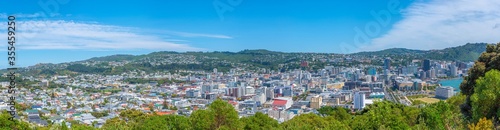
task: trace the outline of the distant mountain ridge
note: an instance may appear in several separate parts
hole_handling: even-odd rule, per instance
[[[212,71],[215,67],[221,72],[227,72],[232,68],[245,68],[253,70],[259,70],[264,69],[271,70],[284,71],[296,69],[305,69],[300,66],[302,61],[308,61],[310,66],[306,69],[315,70],[323,68],[328,65],[339,66],[350,66],[358,64],[362,64],[383,65],[381,58],[391,57],[394,64],[400,64],[404,65],[408,63],[413,59],[425,59],[455,61],[474,61],[478,58],[480,54],[486,50],[486,43],[469,43],[465,45],[438,50],[416,50],[401,48],[394,48],[371,52],[363,52],[348,54],[320,53],[294,53],[271,51],[263,49],[251,50],[244,50],[237,52],[223,52],[219,51],[209,52],[182,52],[164,51],[154,52],[143,55],[112,55],[108,56],[91,58],[87,60],[56,64],[40,64],[20,69],[21,72],[30,75],[44,75],[86,73],[95,73],[116,75],[124,72],[138,70],[148,72],[169,71],[173,72],[176,70],[195,70]],[[350,61],[343,58],[358,57],[358,60]]]
[[[362,52],[347,54],[348,55],[357,55],[386,56],[406,54],[421,55],[421,58],[426,58],[436,60],[450,60],[469,61],[473,61],[477,59],[481,53],[485,51],[487,43],[467,43],[467,44],[455,47],[451,47],[443,49],[437,50],[421,50],[401,48],[392,48],[379,51],[370,51]],[[221,51],[207,52],[183,52],[165,51],[153,52],[149,54],[145,55],[134,55],[120,54],[108,56],[91,58],[84,61],[111,61],[130,60],[138,57],[145,56],[164,54],[205,54],[210,55],[215,53],[236,54],[251,54],[255,55],[276,54],[302,54],[300,53],[289,53],[276,51],[272,51],[264,49],[248,50],[249,49],[236,52]],[[335,54],[334,52],[329,54]]]
[[[410,54],[416,57],[421,58],[436,60],[447,60],[470,61],[475,61],[480,55],[480,54],[486,50],[487,43],[467,43],[467,44],[455,47],[451,47],[443,49],[437,50],[415,50],[403,48],[394,48],[382,50],[381,51],[365,52],[354,53],[351,55],[361,55],[384,56],[389,57],[397,55],[401,55]]]
[[[402,48],[389,48],[391,49],[387,49],[379,51],[367,51],[363,52],[353,53],[353,55],[387,55],[394,54],[398,53],[396,54],[414,53],[425,53],[425,51],[421,50],[417,50]]]

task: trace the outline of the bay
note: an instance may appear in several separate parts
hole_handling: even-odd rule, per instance
[[[456,92],[460,91],[460,88],[459,87],[461,83],[464,80],[461,78],[455,78],[457,79],[441,80],[438,82],[443,86],[450,86],[454,88],[454,91],[458,91]]]

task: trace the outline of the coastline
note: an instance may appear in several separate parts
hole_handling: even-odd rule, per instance
[[[445,79],[441,79],[437,82],[442,86],[450,86],[454,88],[454,91],[460,91],[459,87],[463,80],[463,77],[459,77],[457,78]]]

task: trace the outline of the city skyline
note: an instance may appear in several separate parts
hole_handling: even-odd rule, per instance
[[[18,66],[23,67],[33,65],[37,63],[58,63],[84,60],[89,58],[119,54],[127,54],[138,55],[159,51],[226,51],[235,52],[247,49],[265,49],[274,51],[289,52],[348,53],[364,51],[373,51],[394,48],[402,48],[428,50],[433,49],[440,49],[478,42],[495,43],[499,40],[491,34],[498,34],[500,23],[495,23],[498,19],[491,16],[499,11],[494,10],[500,3],[496,1],[485,1],[471,2],[461,1],[451,2],[435,0],[429,1],[391,0],[380,2],[369,2],[363,1],[341,2],[318,1],[314,2],[298,1],[285,3],[273,1],[268,2],[256,1],[231,1],[215,0],[196,3],[188,2],[174,2],[170,1],[162,2],[151,1],[147,2],[125,2],[121,3],[111,2],[81,1],[54,1],[14,2],[1,5],[0,16],[5,17],[9,15],[16,15],[19,29],[17,36]],[[449,28],[467,30],[463,33]],[[468,8],[472,4],[482,8]],[[473,35],[466,33],[472,31],[479,32]],[[12,6],[22,4],[22,7]],[[437,24],[440,28],[434,29]],[[64,55],[69,53],[73,55]]]

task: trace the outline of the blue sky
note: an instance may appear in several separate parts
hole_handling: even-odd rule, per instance
[[[151,0],[129,1],[65,0],[34,0],[29,2],[23,1],[2,1],[0,5],[0,17],[7,21],[7,15],[15,15],[17,19],[17,30],[18,65],[23,67],[41,63],[57,63],[84,60],[92,57],[119,54],[145,54],[156,51],[240,51],[246,49],[264,49],[287,52],[309,52],[348,53],[362,51],[371,51],[397,47],[429,50],[456,46],[471,42],[485,42],[496,43],[500,34],[499,2],[495,0],[466,1],[462,0],[381,0],[373,1],[359,0],[343,1],[321,0],[316,1],[296,0],[287,2],[275,0],[174,0],[159,1]],[[6,23],[0,23],[0,26],[7,27]],[[7,31],[1,31],[5,36]],[[0,66],[5,69],[6,64]]]

